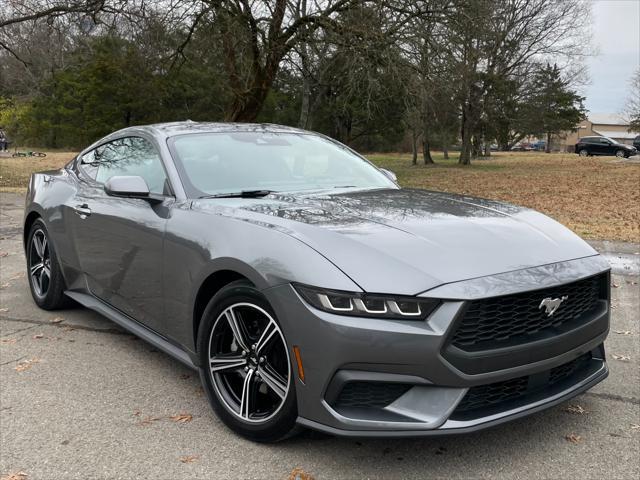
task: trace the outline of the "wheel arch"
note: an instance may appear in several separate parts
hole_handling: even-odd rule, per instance
[[[34,223],[37,219],[42,217],[38,211],[30,211],[25,218],[24,222],[23,235],[23,247],[26,249],[27,242],[31,228]]]
[[[200,283],[200,285],[194,297],[192,312],[193,340],[196,351],[197,351],[197,340],[201,319],[205,309],[211,299],[223,288],[234,281],[245,280],[252,285],[258,288],[265,288],[263,284],[264,280],[256,277],[256,273],[249,273],[246,268],[235,266],[225,265],[208,273],[208,274]]]

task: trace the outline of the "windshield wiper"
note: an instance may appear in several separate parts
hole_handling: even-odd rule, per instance
[[[217,194],[207,195],[199,197],[200,199],[219,198],[258,198],[263,197],[275,192],[271,190],[244,190],[239,192],[223,193]]]

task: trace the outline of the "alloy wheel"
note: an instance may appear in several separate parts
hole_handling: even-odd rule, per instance
[[[617,150],[615,156],[616,154],[616,157],[620,158],[624,157],[624,152],[621,150]]]
[[[51,259],[48,239],[45,233],[42,229],[38,229],[33,233],[29,251],[29,271],[30,281],[37,296],[42,298],[47,295],[51,281]]]
[[[288,352],[283,335],[277,323],[271,315],[263,309],[251,303],[236,303],[226,308],[217,318],[212,329],[208,344],[209,370],[214,388],[228,410],[243,421],[253,423],[264,423],[277,414],[286,400],[289,389],[291,370]]]
[[[584,149],[582,149],[581,151],[580,149],[579,155],[583,157],[589,156],[588,155],[588,151]]]

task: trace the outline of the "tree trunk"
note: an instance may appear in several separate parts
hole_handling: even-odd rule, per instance
[[[484,143],[483,150],[483,156],[489,158],[491,157],[491,147],[489,143],[485,141]]]
[[[449,146],[447,141],[445,140],[443,143],[443,155],[444,159],[449,159]]]
[[[466,106],[463,110],[462,120],[461,125],[461,139],[462,141],[460,154],[458,162],[461,165],[471,165],[471,141],[472,131],[469,112]]]
[[[236,122],[254,122],[259,114],[262,108],[270,87],[265,88],[258,88],[244,94],[240,94],[234,95],[231,105],[225,117],[225,121]]]
[[[311,100],[311,83],[308,72],[308,62],[306,45],[302,45],[302,50],[301,57],[303,70],[302,75],[302,94],[300,114],[298,123],[298,127],[304,129],[309,128],[309,123]]]
[[[471,150],[471,159],[475,159],[480,156],[480,141],[477,135],[473,135],[472,139]]]
[[[431,155],[430,148],[430,143],[426,135],[427,134],[423,134],[423,157],[424,163],[425,165],[429,164],[433,164],[435,163]]]
[[[418,149],[418,136],[416,131],[412,129],[412,165],[417,165]]]
[[[551,151],[551,133],[549,132],[547,132],[547,139],[545,147],[545,153],[550,153]]]

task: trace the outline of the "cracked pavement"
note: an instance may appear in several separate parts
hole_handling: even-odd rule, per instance
[[[611,242],[591,242],[614,266],[612,326],[606,345],[611,374],[608,379],[583,395],[549,410],[483,432],[446,438],[377,440],[341,439],[309,431],[276,445],[254,444],[233,434],[212,414],[195,373],[97,314],[81,308],[52,312],[40,311],[32,301],[27,283],[21,242],[23,195],[3,193],[0,203],[0,476],[21,471],[31,480],[147,478],[151,479],[286,478],[296,467],[316,478],[416,478],[435,477],[458,478],[638,478],[640,474],[640,357],[639,327],[640,293],[639,279],[640,245]],[[179,422],[168,417],[184,413],[194,416],[191,421]]]

